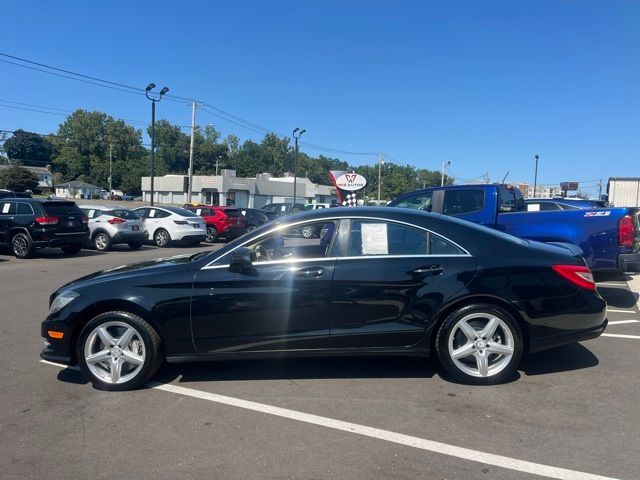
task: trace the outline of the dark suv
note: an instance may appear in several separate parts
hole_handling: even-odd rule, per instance
[[[6,198],[0,200],[0,246],[9,246],[13,254],[19,258],[28,258],[36,248],[52,247],[60,248],[67,254],[75,254],[79,252],[87,241],[89,236],[88,219],[79,207],[73,202],[57,200],[49,200],[41,201],[24,198]]]
[[[270,221],[280,216],[295,213],[303,212],[305,209],[305,205],[298,203],[273,203],[264,205],[261,209],[265,214]]]

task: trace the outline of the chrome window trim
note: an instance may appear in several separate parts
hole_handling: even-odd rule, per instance
[[[304,220],[293,223],[278,225],[256,237],[249,239],[238,245],[231,250],[217,257],[200,269],[200,270],[224,267],[212,265],[225,255],[230,254],[238,248],[245,246],[249,243],[281,230],[291,228],[301,224],[309,223],[332,222],[337,222],[341,220],[375,220],[399,224],[418,229],[423,231],[440,237],[454,245],[464,252],[460,254],[408,255],[385,255],[363,256],[335,257],[339,259],[381,258],[391,258],[432,257],[471,257],[472,255],[464,248],[455,242],[444,236],[438,233],[423,227],[399,220],[391,220],[379,217],[355,217],[348,216],[344,217],[333,217],[322,219],[316,221]],[[334,257],[321,257],[312,259],[299,259],[295,261],[310,260],[317,261],[321,259],[330,259]],[[267,262],[262,262],[261,265]]]
[[[31,213],[26,213],[19,214],[21,213],[17,213],[14,215],[35,215],[34,209],[33,208],[31,204],[27,202],[16,202],[16,212],[18,211],[19,205],[26,205],[30,208],[31,212]]]

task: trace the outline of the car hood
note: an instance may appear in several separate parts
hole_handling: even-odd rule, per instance
[[[170,268],[183,268],[187,265],[191,265],[190,258],[193,254],[185,254],[136,263],[127,265],[123,265],[95,272],[68,283],[57,289],[52,298],[62,291],[74,287],[81,287],[101,282],[106,280],[113,281],[125,276],[152,274],[158,273],[158,271]]]

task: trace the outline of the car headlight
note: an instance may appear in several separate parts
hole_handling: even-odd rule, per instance
[[[63,292],[56,297],[52,303],[50,307],[49,314],[53,314],[59,311],[75,299],[79,297],[79,294],[70,290],[68,290]]]

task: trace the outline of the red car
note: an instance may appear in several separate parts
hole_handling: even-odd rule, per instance
[[[218,237],[224,237],[227,241],[236,238],[246,233],[247,227],[246,218],[242,215],[241,211],[233,207],[221,206],[199,205],[186,205],[185,208],[204,218],[206,225],[206,242],[211,243],[215,242]]]

